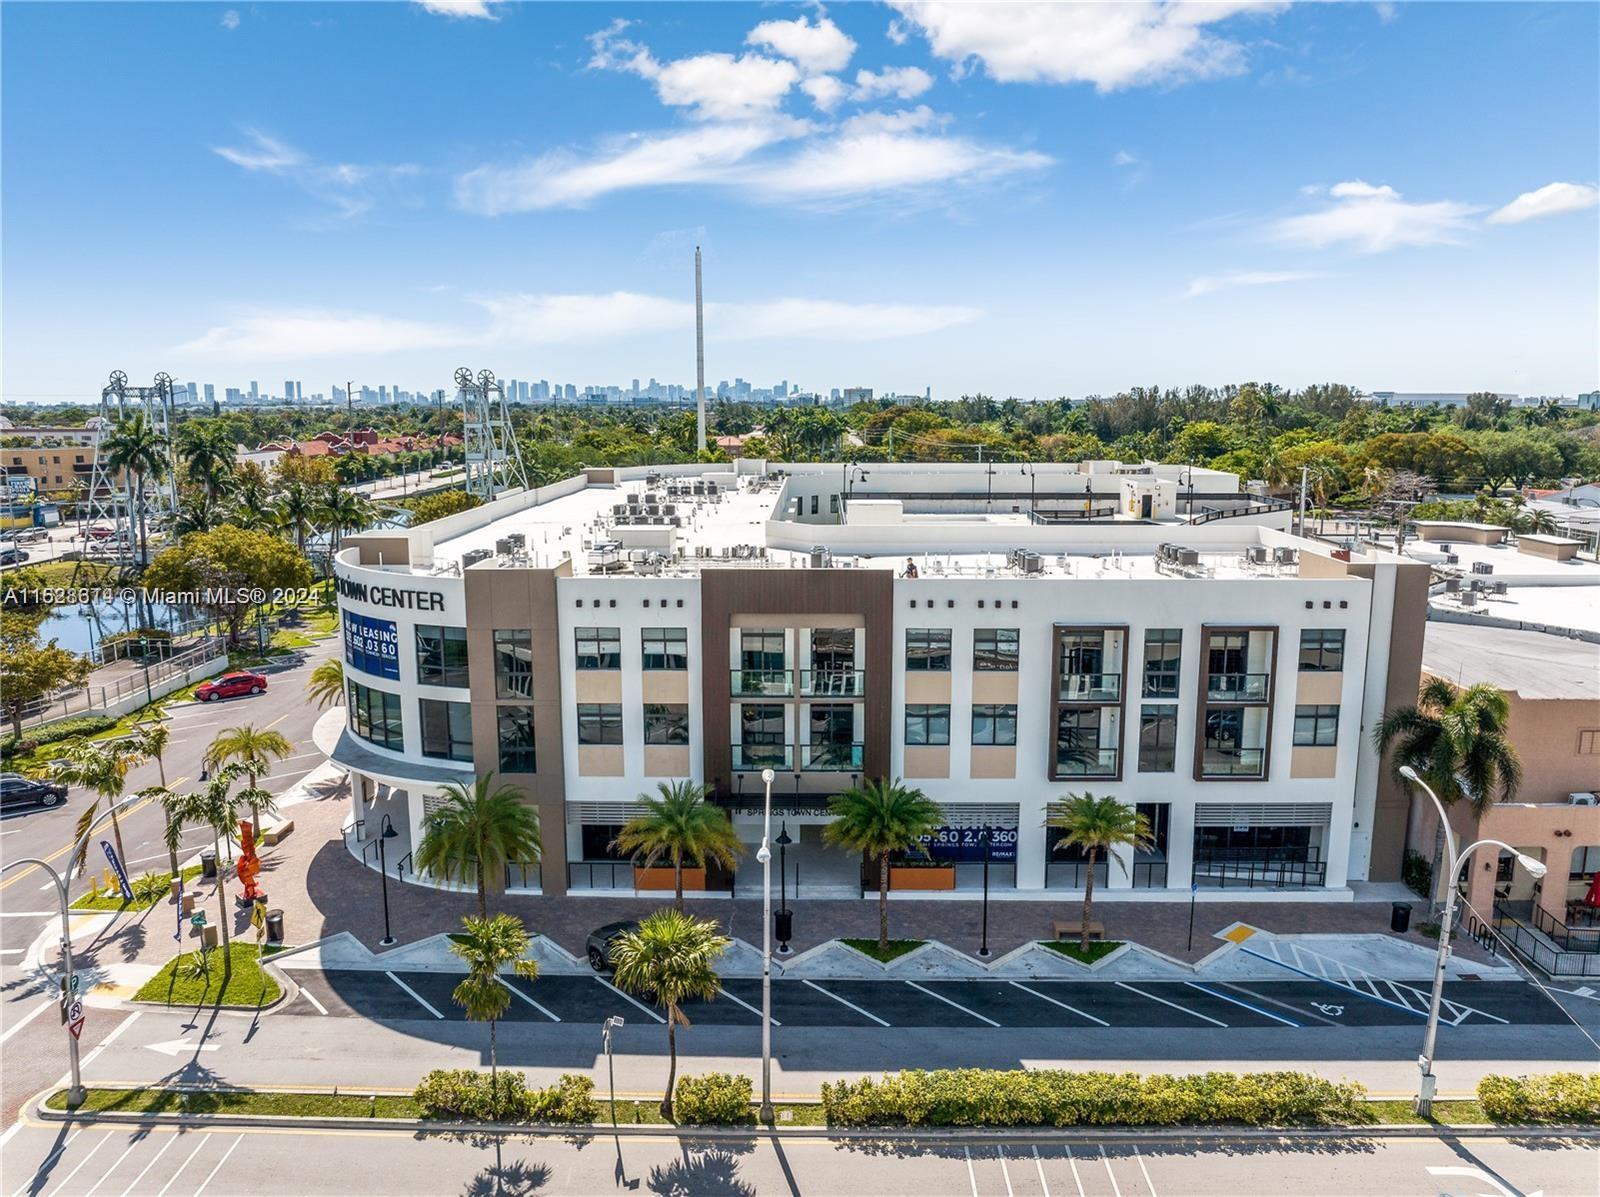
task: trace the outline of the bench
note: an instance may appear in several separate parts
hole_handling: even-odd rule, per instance
[[[274,846],[294,830],[294,822],[289,819],[281,819],[263,826],[262,843],[267,846]]]
[[[1059,942],[1081,937],[1083,933],[1083,924],[1081,920],[1057,920],[1052,922],[1052,937]],[[1088,936],[1092,939],[1104,939],[1104,925],[1098,921],[1091,920],[1088,925]]]

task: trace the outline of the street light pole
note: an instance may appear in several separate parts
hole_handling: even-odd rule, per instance
[[[612,1045],[613,1031],[624,1026],[624,1018],[620,1016],[610,1016],[605,1021],[602,1028],[603,1044],[607,1062],[610,1093],[610,1101],[611,1119],[615,1130],[617,1124],[616,1114],[614,1068]]]
[[[0,873],[19,865],[34,864],[44,869],[50,876],[56,888],[61,911],[61,930],[60,941],[63,965],[63,1002],[73,1002],[75,993],[73,954],[71,939],[67,882],[50,864],[38,858],[19,858],[0,867]],[[68,1025],[68,1047],[70,1082],[68,1094],[68,1107],[76,1107],[83,1103],[86,1095],[82,1082],[78,1038]]]
[[[384,923],[384,936],[380,941],[380,946],[389,947],[397,942],[390,929],[390,912],[388,899],[385,842],[387,838],[394,838],[398,834],[393,825],[389,814],[385,813],[382,817],[378,838],[380,858],[380,872],[383,901]]]
[[[989,887],[989,876],[991,835],[989,828],[986,826],[981,828],[979,838],[984,850],[983,863],[983,890],[981,942],[977,955],[983,959],[988,959],[991,955],[987,942]]]
[[[769,845],[771,802],[771,788],[775,775],[771,767],[763,768],[761,775],[765,790],[762,842],[756,856],[763,868],[762,1033],[762,1094],[759,1117],[762,1122],[770,1124],[774,1121],[771,1093],[771,972],[772,950],[772,915],[770,897],[770,873],[771,853]]]

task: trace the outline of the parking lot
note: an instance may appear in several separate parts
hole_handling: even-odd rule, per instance
[[[1070,1028],[1242,1028],[1367,1027],[1421,1025],[1421,1014],[1314,980],[1222,982],[795,980],[773,981],[772,1012],[777,1025],[821,1027]],[[296,969],[291,975],[302,991],[282,1009],[287,1015],[363,1017],[385,1021],[464,1019],[450,995],[461,976],[444,972]],[[513,999],[503,1018],[508,1021],[598,1024],[610,1015],[661,1020],[661,1013],[598,976],[548,975],[531,982],[515,977],[504,978]],[[1446,986],[1446,996],[1467,1011],[1459,1025],[1562,1024],[1566,1016],[1538,990],[1521,982],[1456,982]],[[762,990],[758,979],[727,978],[717,1001],[688,1003],[684,1011],[696,1025],[758,1025]]]

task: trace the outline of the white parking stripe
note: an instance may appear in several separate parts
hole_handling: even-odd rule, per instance
[[[139,1173],[119,1197],[128,1197],[144,1177],[172,1144],[177,1141],[177,1134],[167,1136],[161,1148]]]
[[[437,1019],[443,1019],[444,1015],[393,972],[385,970],[385,975],[406,992]]]
[[[1122,1197],[1121,1191],[1118,1185],[1108,1156],[1104,1145],[1100,1145],[1099,1152],[1109,1177],[1114,1197]]]
[[[905,981],[907,985],[993,1027],[1000,1028],[1001,1024],[915,982]]]
[[[1207,987],[1194,982],[1183,982],[1188,986],[1223,1000],[1291,1027],[1299,1028],[1301,1024],[1261,1008],[1232,997],[1225,993]]]
[[[979,1193],[970,1148],[964,1147],[963,1149],[972,1197],[979,1197]]]
[[[1013,981],[1008,983],[1023,991],[1066,1010],[1080,1017],[1104,1027],[1110,1027],[1109,1023],[1063,1002],[1031,988],[1019,982]]]
[[[497,977],[501,984],[514,996],[520,999],[540,1012],[553,1021],[558,1023],[562,1020],[552,1012],[503,978]]]
[[[1152,1000],[1213,1024],[1219,1027],[1227,1028],[1229,1024],[1140,989],[1127,983],[1118,981],[1113,984]]]
[[[1050,1192],[1038,1147],[1034,1145],[1032,1149],[1041,1188],[1042,1197],[1052,1197]]]
[[[80,1128],[68,1134],[65,1138],[38,1167],[29,1182],[16,1192],[12,1197],[22,1197],[45,1170],[53,1165],[55,1161],[83,1132],[85,1128]],[[23,1125],[19,1118],[18,1126]]]
[[[307,999],[321,1015],[326,1016],[328,1012],[324,1006],[317,1000],[310,990],[302,986],[300,990],[301,995]]]
[[[205,1147],[212,1137],[209,1133],[201,1136],[200,1140],[196,1145],[194,1149],[179,1168],[156,1195],[156,1197],[164,1197],[167,1191],[197,1155]]]
[[[1146,1166],[1136,1144],[1132,1149],[1135,1158],[1138,1164],[1145,1183],[1149,1191],[1150,1197],[1157,1197],[1156,1191],[1151,1181]]]
[[[755,1014],[759,1017],[762,1013],[761,1009],[747,1002],[719,986],[719,993],[725,997]],[[772,1026],[781,1026],[782,1022],[775,1017],[771,1017]]]
[[[128,1144],[124,1151],[109,1168],[107,1168],[89,1189],[85,1191],[84,1197],[92,1197],[94,1191],[110,1177],[140,1142],[140,1136],[134,1136]]]
[[[892,1025],[887,1021],[810,980],[806,978],[803,983],[859,1013],[884,1027],[888,1027]]]
[[[45,1011],[57,1004],[54,998],[47,998],[43,1003],[35,1007],[18,1021],[10,1025],[0,1037],[0,1044],[6,1041]]]
[[[664,1024],[666,1020],[654,1010],[642,1003],[613,984],[600,977],[593,978],[611,991],[636,1007],[659,1023]]]
[[[1015,1197],[1010,1178],[1006,1160],[1004,1145],[997,1145],[996,1152],[1001,1166],[1007,1197]]]
[[[1066,1154],[1079,1197],[1086,1197],[1085,1191],[1070,1144],[1065,1144]]]
[[[106,1142],[110,1141],[114,1132],[108,1131],[94,1144],[83,1158],[52,1192],[52,1197],[60,1193],[77,1173],[81,1170]]]
[[[195,1191],[192,1197],[200,1197],[204,1190],[234,1151],[245,1136],[241,1133],[230,1146],[206,1178]]]

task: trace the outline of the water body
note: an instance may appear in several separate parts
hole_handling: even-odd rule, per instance
[[[116,598],[105,598],[89,603],[60,605],[50,608],[39,626],[40,642],[56,639],[60,647],[79,654],[87,654],[105,638],[142,626],[178,631],[186,621],[196,618],[197,612],[169,604],[147,603],[142,614],[139,604]]]

